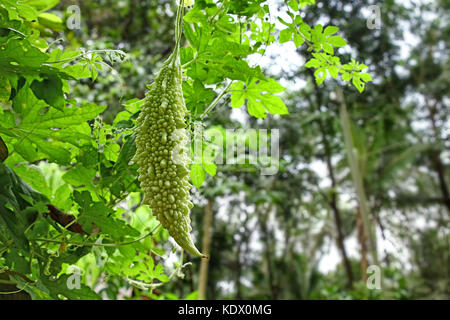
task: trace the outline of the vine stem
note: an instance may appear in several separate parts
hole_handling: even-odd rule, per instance
[[[19,289],[15,291],[4,292],[0,292],[1,295],[7,295],[20,293],[22,291],[29,285],[27,283],[24,287],[24,288]]]
[[[103,53],[112,52],[121,54],[126,56],[126,55],[123,51],[115,49],[94,49],[96,50],[91,50],[81,53],[76,56],[73,57],[60,60],[52,61],[48,61],[43,64],[55,64],[60,63],[69,62],[88,55],[92,53]]]
[[[89,246],[93,247],[97,246],[102,247],[119,247],[133,244],[134,243],[138,242],[150,236],[154,235],[161,226],[160,222],[158,224],[153,230],[141,237],[137,239],[131,241],[120,243],[103,244],[101,243],[88,243],[76,242],[64,241],[48,239],[41,238],[29,239],[32,241],[41,241],[53,243],[64,244],[74,245],[81,246]]]
[[[233,81],[230,81],[230,82],[224,89],[216,98],[206,109],[202,114],[201,117],[202,119],[206,117],[207,116],[209,112],[211,112],[214,108],[220,101],[223,97],[224,95],[228,93]]]
[[[183,16],[184,4],[184,0],[179,0],[179,5],[177,11],[176,19],[175,32],[175,47],[173,52],[169,58],[168,61],[170,63],[177,63],[179,55],[181,38],[182,34],[182,26]]]

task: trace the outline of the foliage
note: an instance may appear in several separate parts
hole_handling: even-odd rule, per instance
[[[368,31],[363,10],[371,1],[318,2],[311,0],[277,1],[275,11],[268,0],[185,1],[181,63],[184,71],[183,92],[189,113],[187,120],[193,135],[197,134],[194,121],[201,121],[208,130],[225,131],[227,127],[280,128],[281,153],[279,172],[271,177],[261,176],[253,164],[217,166],[207,153],[191,165],[192,196],[196,205],[192,211],[194,241],[202,236],[202,208],[206,200],[215,203],[208,294],[210,298],[358,299],[448,297],[448,254],[448,236],[445,191],[449,165],[445,161],[446,137],[448,64],[445,18],[449,12],[430,4],[421,6],[419,15],[392,0],[383,3],[383,30]],[[143,205],[136,164],[132,160],[136,150],[134,130],[147,86],[174,45],[176,1],[81,1],[81,29],[67,28],[69,1],[0,1],[0,298],[10,291],[25,291],[32,299],[115,299],[123,297],[138,299],[195,299],[199,260],[179,253],[148,207]],[[371,219],[376,229],[411,252],[411,270],[406,270],[404,261],[391,253],[384,253],[382,263],[385,289],[382,293],[365,287],[364,250],[358,247],[359,256],[350,256],[326,275],[319,267],[323,257],[336,242],[358,237],[358,206],[350,177],[335,92],[341,83],[349,83],[343,90],[350,117],[354,148],[371,208]],[[304,66],[277,79],[252,61],[267,56],[269,47],[286,43],[292,44],[306,61]],[[412,29],[422,40],[406,59],[400,58],[397,43],[404,31],[397,20],[414,21]],[[414,224],[422,215],[432,226],[421,227]],[[231,111],[246,110],[240,121],[235,121]],[[429,122],[430,126],[422,130],[411,124]],[[290,90],[291,84],[305,82],[300,90]],[[424,11],[438,17],[426,23]],[[216,142],[205,140],[200,148],[206,149]],[[279,11],[285,13],[290,19],[278,18]],[[317,170],[318,163],[323,163],[327,170]],[[76,287],[78,272],[82,279]]]

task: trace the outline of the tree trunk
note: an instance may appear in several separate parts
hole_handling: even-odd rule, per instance
[[[352,137],[350,120],[342,91],[339,87],[336,93],[337,93],[339,104],[340,102],[339,112],[344,138],[348,161],[354,186],[359,204],[365,234],[367,238],[372,258],[372,263],[379,266],[376,241],[376,238],[371,226],[369,205],[367,199],[364,186],[364,183],[359,165],[357,156],[354,152],[355,149]]]
[[[431,154],[431,161],[437,175],[441,192],[444,200],[444,204],[450,213],[450,196],[449,189],[446,182],[445,177],[445,170],[440,157],[441,152],[437,150],[433,150]],[[429,118],[433,129],[434,135],[436,142],[440,140],[439,131],[436,125],[435,116],[436,110],[436,106],[430,106],[427,101],[426,103],[429,113]]]
[[[271,206],[269,206],[264,214],[260,220],[260,225],[262,233],[262,239],[264,243],[264,252],[266,260],[267,266],[269,284],[269,288],[272,296],[271,298],[275,300],[278,299],[278,288],[276,284],[275,276],[273,266],[272,256],[273,252],[271,248],[271,236],[270,231],[268,225],[268,220],[270,212]]]
[[[212,215],[212,200],[209,198],[207,204],[205,208],[205,213],[203,229],[202,249],[202,253],[203,253],[209,256],[210,252],[211,238],[210,231],[211,233]],[[208,276],[208,271],[209,259],[202,259],[201,264],[199,280],[198,295],[198,300],[206,300],[206,292]]]
[[[357,228],[358,240],[360,244],[361,260],[361,265],[360,263],[361,271],[361,277],[363,282],[366,283],[367,281],[367,270],[368,266],[367,253],[367,244],[366,235],[365,235],[363,222],[361,214],[360,208],[358,205],[357,212]]]
[[[236,293],[236,298],[237,300],[241,300],[243,299],[241,287],[242,266],[241,259],[240,261],[242,246],[242,241],[239,241],[237,248],[236,261],[236,277],[235,281]]]
[[[324,148],[325,158],[329,177],[331,181],[331,185],[332,191],[329,200],[329,204],[333,213],[337,234],[337,245],[342,257],[344,267],[347,277],[347,286],[352,289],[354,277],[353,273],[344,242],[345,238],[342,229],[341,213],[337,205],[338,198],[337,195],[337,185],[333,166],[331,160],[332,154],[325,127],[321,118],[320,117],[317,121],[321,134],[322,143]],[[311,74],[315,88],[316,101],[318,113],[320,111],[320,107],[322,104],[322,98],[318,87],[314,79],[314,76],[311,72]]]

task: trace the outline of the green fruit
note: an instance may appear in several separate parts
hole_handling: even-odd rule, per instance
[[[165,62],[146,96],[144,104],[137,120],[136,139],[137,150],[134,159],[139,166],[138,170],[141,187],[144,193],[144,203],[150,206],[154,214],[163,226],[180,246],[188,252],[196,256],[205,257],[198,250],[193,243],[190,233],[192,229],[190,225],[190,210],[193,206],[189,192],[192,186],[189,182],[189,177],[187,149],[183,143],[187,138],[185,118],[187,111],[182,90],[182,76],[178,53],[177,49],[169,59]]]

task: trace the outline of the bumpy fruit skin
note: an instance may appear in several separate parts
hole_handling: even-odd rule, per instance
[[[150,206],[154,214],[163,226],[180,246],[188,252],[196,256],[204,257],[194,245],[190,234],[191,230],[189,213],[193,206],[189,193],[192,186],[189,182],[189,176],[187,151],[183,143],[187,138],[185,118],[187,111],[182,91],[181,68],[178,56],[172,56],[164,64],[147,94],[139,116],[137,120],[136,139],[137,150],[134,160],[138,165],[139,181],[144,193],[144,203]]]

